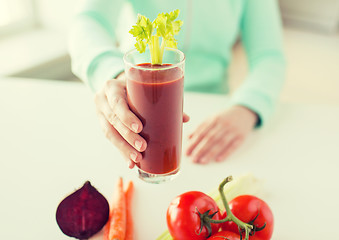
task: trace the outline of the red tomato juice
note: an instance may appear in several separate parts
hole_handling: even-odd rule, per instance
[[[171,67],[171,64],[155,65],[147,63],[137,65],[138,67],[129,69],[127,75],[127,89],[128,103],[130,108],[139,118],[143,124],[143,129],[140,134],[147,142],[147,148],[143,153],[143,158],[137,166],[142,170],[148,173],[159,174],[165,174],[178,170],[181,156],[182,140],[183,99],[184,73],[179,67]]]

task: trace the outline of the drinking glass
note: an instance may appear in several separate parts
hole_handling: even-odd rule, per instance
[[[163,57],[163,64],[159,65],[152,65],[150,62],[151,57],[148,48],[142,55],[135,49],[128,52],[124,55],[126,81],[128,104],[131,110],[143,122],[143,129],[140,135],[147,141],[147,149],[142,153],[143,159],[137,164],[139,177],[146,182],[155,183],[159,183],[168,181],[174,178],[179,172],[182,149],[183,102],[184,72],[185,57],[183,53],[176,49],[166,48]]]

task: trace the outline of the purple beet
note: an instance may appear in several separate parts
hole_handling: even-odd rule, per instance
[[[88,180],[83,186],[83,187],[73,193],[64,199],[59,205],[56,212],[56,219],[59,226],[63,233],[71,237],[79,239],[87,239],[89,238],[101,230],[108,220],[109,216],[109,205],[105,197],[93,187]]]

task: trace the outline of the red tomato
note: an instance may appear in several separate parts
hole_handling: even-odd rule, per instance
[[[235,233],[230,231],[222,231],[213,235],[209,238],[206,240],[240,240],[240,236],[239,233]],[[249,240],[261,240],[261,239],[255,236],[251,236],[250,235]],[[244,239],[243,237],[242,239]]]
[[[213,235],[206,240],[240,240],[240,236],[239,233],[235,233],[230,231],[223,231],[219,232]]]
[[[264,240],[270,240],[273,232],[274,221],[272,212],[268,205],[262,200],[254,196],[248,195],[243,195],[237,197],[230,201],[229,205],[232,212],[237,218],[244,222],[252,224],[254,227],[254,231],[250,233],[259,239]],[[227,222],[222,225],[223,230],[231,231],[239,234],[238,226],[233,222]],[[265,226],[262,230],[259,229]],[[254,239],[253,237],[250,239]]]
[[[199,213],[202,214],[209,212],[209,216],[211,214],[216,213],[212,218],[216,220],[221,220],[221,214],[218,207],[216,203],[212,198],[205,194],[201,192],[195,191],[190,191],[192,192],[187,192],[176,197],[170,204],[167,211],[167,225],[170,233],[174,240],[205,240],[208,236],[208,231],[205,225],[200,233],[201,223]],[[217,233],[220,227],[220,224],[213,224],[212,222],[211,226],[212,234]]]

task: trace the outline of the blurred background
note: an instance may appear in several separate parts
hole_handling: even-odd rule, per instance
[[[287,79],[281,98],[285,102],[339,104],[339,0],[280,0],[279,3],[284,25],[284,40],[288,64]],[[0,0],[0,76],[5,76],[27,78],[50,79],[61,81],[80,81],[71,72],[70,59],[67,52],[67,34],[77,0]],[[235,88],[241,83],[247,73],[246,58],[241,45],[237,44],[234,48],[234,60],[230,69],[231,90]],[[133,14],[127,3],[120,16],[130,15],[133,20]],[[120,32],[127,34],[126,28],[134,22],[122,21]],[[121,48],[129,48],[131,43],[127,41],[121,44]]]

